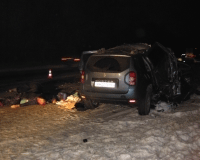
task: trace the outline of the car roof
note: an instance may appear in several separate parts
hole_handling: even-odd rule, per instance
[[[119,55],[118,54],[122,55],[126,54],[124,55],[134,55],[139,53],[143,53],[147,51],[148,51],[151,46],[145,43],[138,43],[134,44],[126,44],[118,46],[111,48],[105,50],[104,48],[100,50],[98,50],[98,54],[115,54]]]
[[[98,53],[98,50],[94,50],[90,51],[84,51],[81,53],[85,54]]]

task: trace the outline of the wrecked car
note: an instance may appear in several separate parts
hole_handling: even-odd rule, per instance
[[[173,102],[175,98],[181,94],[181,74],[177,64],[177,60],[172,50],[163,46],[157,42],[151,46],[147,44],[143,43],[135,44],[127,44],[119,46],[104,50],[103,52],[94,54],[90,56],[81,74],[81,96],[86,108],[92,108],[96,107],[101,103],[112,103],[110,102],[119,103],[123,103],[131,105],[138,105],[138,111],[140,115],[147,115],[150,111],[150,107],[156,104],[160,98],[164,99],[168,102]]]

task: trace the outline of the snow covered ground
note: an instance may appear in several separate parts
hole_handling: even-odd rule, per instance
[[[147,159],[152,160],[156,159],[169,160],[200,160],[200,96],[192,95],[191,99],[179,105],[177,109],[173,111],[163,112],[158,112],[152,109],[150,115],[146,116],[142,116],[138,115],[137,108],[130,108],[126,106],[107,104],[101,104],[98,108],[81,112],[76,110],[72,111],[67,111],[65,115],[60,116],[54,125],[58,125],[62,122],[62,129],[54,131],[54,134],[50,133],[40,136],[40,141],[30,144],[34,137],[26,137],[23,142],[29,143],[29,146],[18,155],[13,158],[14,159],[22,160],[26,159],[43,160],[119,160],[134,160]],[[17,147],[17,140],[12,140]],[[37,139],[37,132],[34,138]]]

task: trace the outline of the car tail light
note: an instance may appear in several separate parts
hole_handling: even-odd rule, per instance
[[[129,73],[129,85],[136,85],[136,73],[132,71],[130,72]]]
[[[82,70],[81,75],[81,83],[84,83],[85,79],[85,71]]]
[[[131,99],[130,98],[129,103],[135,103],[137,101],[135,99]]]

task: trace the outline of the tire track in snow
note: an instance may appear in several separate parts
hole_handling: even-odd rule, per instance
[[[130,109],[121,110],[121,111],[109,116],[104,118],[106,120],[111,120],[111,119],[123,116],[126,116],[130,114],[134,114],[132,113],[135,112],[136,108],[128,108]]]
[[[130,108],[129,106],[125,105],[119,105],[107,104],[103,104],[101,105],[97,108],[96,109],[91,111],[90,116],[96,119],[102,119],[107,121],[112,119],[115,118],[123,116],[127,116],[129,114],[133,114],[136,110],[138,108],[134,107],[136,108]]]

